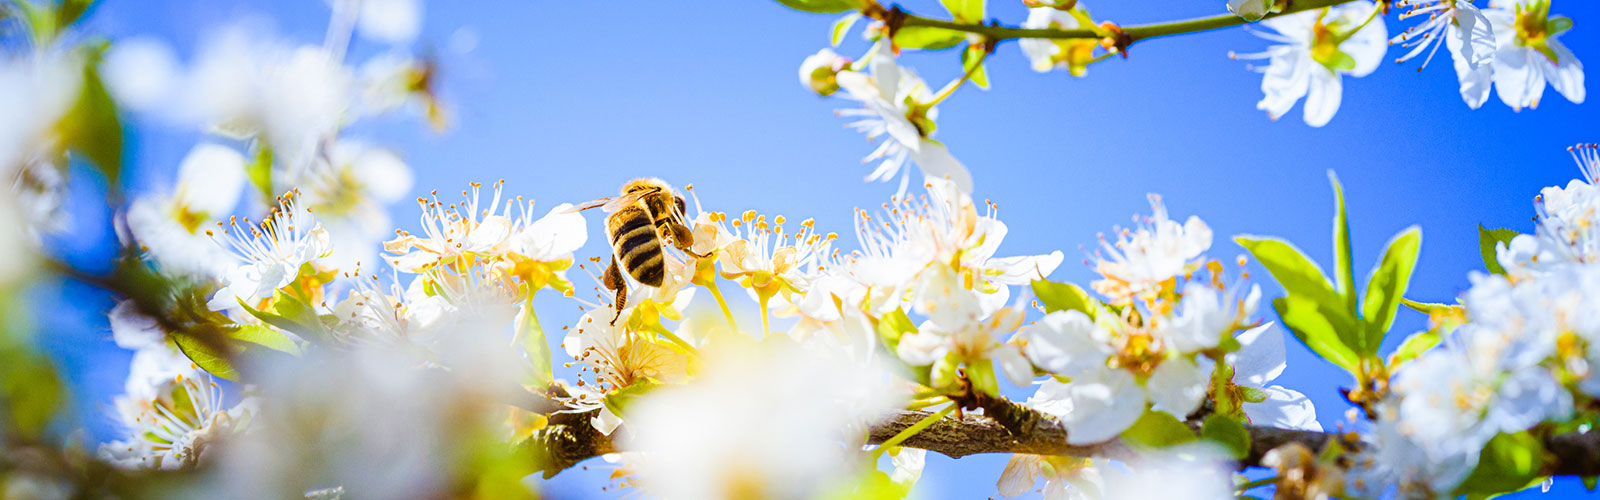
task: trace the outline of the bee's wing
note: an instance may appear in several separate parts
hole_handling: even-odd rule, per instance
[[[568,210],[569,213],[593,208],[600,207],[607,213],[615,212],[623,208],[633,204],[652,194],[659,192],[660,188],[655,188],[632,192],[613,198],[602,198],[574,206]]]
[[[613,198],[605,197],[572,206],[562,213],[573,213],[598,207],[604,206],[613,201]],[[609,212],[613,210],[609,209],[605,210]]]

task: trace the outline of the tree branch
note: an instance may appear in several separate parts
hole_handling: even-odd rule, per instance
[[[1067,444],[1065,426],[1053,418],[1040,419],[1026,434],[1014,435],[996,420],[978,415],[968,415],[962,418],[945,418],[905,440],[900,446],[931,451],[955,458],[984,453],[1015,453],[1083,457],[1127,458],[1132,451],[1117,441],[1082,446]],[[585,459],[618,451],[615,443],[588,424],[588,414],[564,414],[520,445],[540,459],[547,478]],[[1546,440],[1547,449],[1555,459],[1548,473],[1554,475],[1591,476],[1600,474],[1600,432],[1559,434]],[[1261,465],[1261,460],[1268,451],[1291,442],[1298,442],[1313,450],[1320,450],[1336,434],[1250,425],[1251,448],[1247,456],[1237,464],[1241,468]],[[933,413],[925,411],[897,411],[889,414],[870,428],[868,443],[879,444]]]
[[[995,41],[1026,38],[1053,39],[1100,39],[1102,35],[1091,29],[1032,29],[993,25],[957,23],[905,13],[899,27],[932,27],[978,34]],[[1227,14],[1217,16],[1154,24],[1123,27],[1122,31],[1133,41],[1176,35],[1193,33],[1247,24],[1245,20],[1234,14]],[[1298,0],[1289,2],[1284,11],[1268,14],[1266,19],[1351,2],[1355,0]]]

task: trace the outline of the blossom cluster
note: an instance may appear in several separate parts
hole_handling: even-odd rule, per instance
[[[1231,470],[1251,453],[1250,431],[1322,432],[1308,396],[1273,382],[1286,370],[1286,332],[1259,312],[1264,293],[1248,276],[1248,258],[1214,259],[1212,228],[1199,217],[1174,218],[1160,196],[1149,196],[1150,212],[1100,238],[1082,261],[1098,277],[1086,287],[1049,280],[1067,258],[1062,251],[1011,256],[997,203],[975,199],[972,175],[934,136],[937,105],[968,81],[987,86],[982,63],[999,40],[964,38],[964,75],[936,91],[896,59],[906,33],[889,11],[864,0],[835,36],[866,15],[871,46],[857,61],[824,49],[802,64],[801,82],[824,96],[842,90],[858,107],[837,112],[879,145],[869,180],[901,179],[888,202],[853,214],[854,248],[812,220],[723,208],[657,179],[597,203],[544,203],[509,194],[505,181],[419,197],[413,229],[396,228],[383,208],[412,192],[410,169],[397,152],[349,133],[363,119],[411,112],[444,126],[432,61],[408,53],[422,22],[416,0],[336,0],[322,44],[304,44],[241,27],[222,31],[185,64],[162,42],[135,38],[97,47],[50,30],[71,26],[68,2],[31,25],[30,51],[0,62],[0,104],[26,112],[0,124],[0,168],[14,179],[0,212],[6,254],[48,256],[40,235],[63,229],[67,163],[82,156],[112,178],[120,168],[115,111],[204,136],[176,166],[175,182],[110,203],[125,255],[105,285],[124,295],[107,315],[115,344],[134,353],[122,393],[108,406],[121,435],[99,445],[93,458],[159,493],[182,496],[492,498],[537,496],[536,471],[551,476],[597,454],[612,464],[618,485],[665,498],[906,498],[927,464],[918,434],[987,419],[1008,433],[1064,428],[1063,444],[1095,456],[1014,454],[995,483],[1000,497],[1042,491],[1046,498],[1144,498],[1176,488],[1187,498],[1233,498],[1252,487]],[[1375,396],[1350,399],[1368,412],[1356,435],[1315,451],[1298,444],[1262,451],[1281,491],[1421,496],[1450,494],[1467,484],[1495,443],[1568,429],[1592,417],[1600,389],[1600,213],[1600,156],[1593,145],[1573,148],[1584,178],[1541,193],[1535,234],[1498,236],[1489,274],[1476,274],[1459,305],[1410,303],[1435,322],[1374,375]],[[1582,101],[1581,65],[1554,37],[1569,27],[1541,0],[1482,10],[1460,0],[1396,4],[1431,19],[1397,38],[1416,56],[1446,38],[1469,105],[1482,104],[1491,82],[1512,107],[1534,106],[1546,80],[1572,101]],[[1387,49],[1382,7],[1364,1],[1277,15],[1282,2],[1230,1],[1229,9],[1272,30],[1261,107],[1276,118],[1305,96],[1307,123],[1325,124],[1338,108],[1340,76],[1371,73]],[[1026,29],[1091,31],[1097,38],[1025,39],[1020,45],[1035,70],[1085,75],[1089,65],[1127,51],[1125,32],[1070,1],[1032,2]],[[346,60],[357,41],[384,49],[362,64]],[[1388,318],[1367,317],[1382,338],[1404,285],[1387,299]],[[0,261],[0,283],[9,287],[28,266]],[[879,435],[886,415],[916,422],[886,437]],[[588,235],[593,218],[606,219],[605,239]],[[1300,324],[1278,307],[1288,329],[1305,341]],[[10,361],[10,333],[0,328],[0,354]]]
[[[1494,246],[1492,273],[1474,273],[1459,305],[1435,307],[1435,331],[1418,335],[1443,335],[1440,345],[1421,354],[1393,377],[1392,394],[1379,408],[1372,436],[1377,450],[1351,479],[1354,487],[1372,497],[1393,486],[1406,495],[1442,495],[1454,491],[1478,465],[1486,446],[1499,436],[1523,434],[1538,427],[1553,428],[1584,422],[1593,411],[1590,403],[1600,396],[1600,354],[1593,346],[1600,345],[1600,319],[1592,310],[1600,301],[1600,189],[1600,157],[1592,144],[1570,148],[1583,176],[1565,185],[1545,188],[1536,199],[1537,231],[1505,238]]]

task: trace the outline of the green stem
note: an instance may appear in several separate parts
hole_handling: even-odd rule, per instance
[[[1277,480],[1277,476],[1276,476],[1266,478],[1249,482],[1236,488],[1236,496],[1241,495],[1253,488],[1275,484]]]
[[[737,333],[738,329],[736,325],[735,320],[727,303],[716,282],[714,276],[706,288],[710,290],[716,301],[724,317],[730,328],[730,333]]]
[[[964,83],[968,81],[977,70],[979,70],[991,51],[985,50],[978,57],[978,61],[969,68],[956,80],[948,84],[932,99],[925,105],[929,106],[936,105],[949,96]]]
[[[909,427],[903,430],[881,444],[873,451],[871,462],[875,463],[889,448],[896,446],[952,413],[959,405],[951,404],[939,412],[931,414]]]
[[[1027,38],[1056,39],[1097,39],[1103,37],[1091,29],[1033,29],[961,23],[928,18],[906,13],[900,27],[913,26],[938,28],[980,34],[994,41]],[[1246,24],[1245,20],[1237,15],[1226,14],[1217,16],[1154,24],[1123,27],[1123,31],[1133,41],[1212,30]],[[1269,14],[1265,18],[1270,18],[1347,3],[1356,0],[1293,0],[1283,11]]]
[[[758,292],[759,302],[759,306],[761,310],[761,315],[763,335],[763,340],[771,336],[770,323],[768,306],[770,295]]]
[[[696,348],[678,336],[662,327],[657,326],[651,329],[655,333],[662,336],[688,353],[692,354],[697,352]]]

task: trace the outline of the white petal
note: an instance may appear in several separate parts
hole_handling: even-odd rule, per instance
[[[1503,42],[1496,54],[1493,65],[1493,79],[1497,94],[1503,103],[1515,109],[1527,108],[1536,103],[1542,94],[1545,84],[1545,80],[1541,72],[1534,65],[1533,57],[1544,57],[1529,49]]]
[[[1311,71],[1311,80],[1309,86],[1309,91],[1304,110],[1304,119],[1307,124],[1313,127],[1320,127],[1326,125],[1337,112],[1341,104],[1342,92],[1341,78],[1338,74],[1319,67]]]
[[[120,40],[109,48],[100,67],[105,83],[118,104],[140,111],[153,110],[172,97],[173,90],[179,79],[179,64],[170,47],[164,43],[150,38],[132,38]]]
[[[568,212],[572,204],[559,204],[543,217],[524,228],[518,236],[520,245],[527,256],[536,260],[546,261],[566,257],[584,245],[587,239],[587,224],[581,212]]]
[[[1547,58],[1540,66],[1543,70],[1544,76],[1549,82],[1551,86],[1573,103],[1580,104],[1585,100],[1586,92],[1582,64],[1568,48],[1557,40],[1552,39],[1547,41],[1548,47],[1557,54],[1559,64],[1549,64]]]
[[[1323,427],[1317,421],[1314,407],[1311,401],[1303,394],[1293,390],[1274,385],[1263,389],[1270,397],[1262,403],[1246,403],[1241,407],[1252,424],[1279,428],[1321,431]]]
[[[895,469],[890,479],[897,484],[908,487],[916,483],[922,474],[925,464],[926,450],[911,448],[902,448],[890,459]]]
[[[1144,413],[1146,402],[1142,390],[1132,375],[1122,370],[1103,370],[1076,379],[1067,386],[1075,408],[1062,419],[1068,430],[1068,444],[1085,445],[1110,440],[1131,426]]]
[[[998,493],[1003,497],[1011,498],[1023,495],[1032,490],[1040,473],[1040,460],[1038,456],[1022,454],[1014,454],[1007,463],[997,484]]]
[[[420,0],[362,0],[357,26],[363,35],[378,41],[395,44],[405,44],[415,39],[420,31],[422,15]]]
[[[1234,371],[1234,380],[1238,385],[1260,388],[1278,377],[1286,369],[1286,355],[1284,337],[1282,331],[1274,327],[1275,323],[1267,323],[1240,334],[1237,339],[1241,346],[1240,350],[1230,356]]]
[[[1077,376],[1085,371],[1103,367],[1110,349],[1105,342],[1107,335],[1085,315],[1078,311],[1057,311],[1049,314],[1039,321],[1023,328],[1017,335],[1025,342],[1024,353],[1033,364],[1049,372],[1067,376]]]
[[[1312,71],[1320,69],[1301,49],[1286,49],[1272,56],[1263,78],[1261,88],[1265,96],[1257,105],[1257,109],[1265,111],[1274,119],[1284,116],[1301,97],[1305,96],[1308,91]],[[1266,23],[1292,16],[1283,16],[1262,22]]]
[[[1007,285],[1028,285],[1034,280],[1041,280],[1047,278],[1064,260],[1064,254],[1058,250],[1045,255],[1009,257],[989,260],[986,265],[990,270],[999,271],[1001,275],[990,278],[991,282]]]
[[[1350,38],[1339,45],[1339,50],[1351,56],[1356,64],[1349,74],[1354,77],[1360,78],[1372,73],[1380,66],[1389,47],[1388,36],[1383,16],[1379,15],[1372,18],[1368,24]],[[1356,24],[1366,19],[1377,6],[1376,2],[1375,3],[1348,4],[1347,9]]]
[[[490,215],[479,224],[472,228],[466,239],[466,249],[476,251],[488,251],[506,240],[510,235],[512,227],[512,221],[505,217],[497,215]]]
[[[1016,345],[1006,344],[990,351],[989,356],[994,362],[998,364],[1000,369],[1013,384],[1024,387],[1032,383],[1033,374],[1032,365],[1024,358]]]
[[[920,151],[912,151],[912,158],[922,170],[926,178],[951,180],[963,193],[972,193],[973,183],[970,172],[941,144],[927,140],[922,140]]]
[[[1208,370],[1203,371],[1197,363],[1181,358],[1165,360],[1152,372],[1145,385],[1148,398],[1153,404],[1152,409],[1169,413],[1181,420],[1185,418],[1199,407],[1206,394]]]
[[[601,433],[608,436],[623,422],[621,418],[613,413],[606,406],[601,406],[598,412],[591,419],[591,424]]]
[[[230,212],[236,205],[246,178],[244,156],[232,148],[210,143],[203,143],[194,147],[180,163],[177,188],[174,195],[178,203],[194,213],[217,217]]]
[[[109,322],[114,340],[118,347],[136,350],[148,347],[161,345],[165,339],[165,333],[160,329],[155,320],[139,313],[135,304],[130,300],[125,300],[118,303],[109,313]]]

